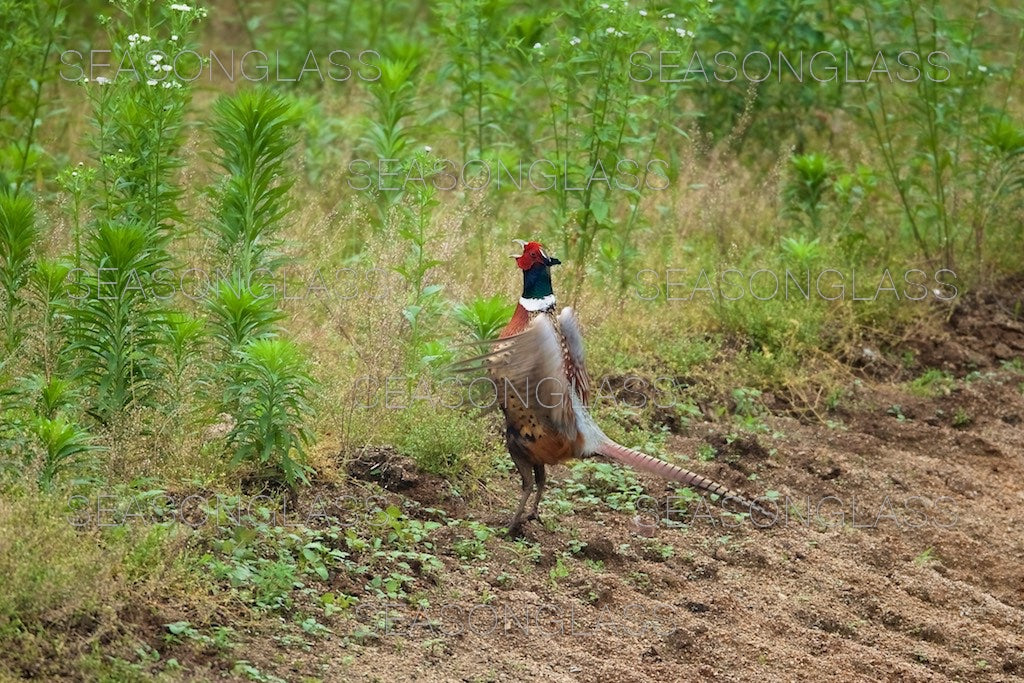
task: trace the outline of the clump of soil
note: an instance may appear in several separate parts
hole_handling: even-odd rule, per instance
[[[922,367],[937,368],[961,374],[966,371],[998,368],[1001,362],[1024,357],[1024,275],[1003,280],[990,289],[969,292],[957,299],[946,322],[937,335],[915,335],[905,342],[905,348],[914,352],[918,365]]]
[[[354,458],[349,461],[347,470],[350,476],[366,481],[374,482],[389,491],[400,492],[415,487],[421,478],[412,459],[400,455],[391,447],[367,447],[359,450]]]
[[[375,483],[387,491],[398,494],[406,500],[415,502],[422,507],[442,509],[451,516],[457,517],[465,514],[467,508],[465,500],[453,491],[449,482],[440,476],[421,471],[411,458],[402,455],[389,446],[362,447],[348,463],[347,471],[352,478]]]

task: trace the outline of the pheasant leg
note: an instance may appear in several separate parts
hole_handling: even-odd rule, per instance
[[[536,494],[530,515],[526,519],[540,521],[538,510],[542,495],[545,489],[546,478],[545,465],[543,463],[532,466],[537,488]]]
[[[528,500],[534,489],[535,473],[534,468],[525,456],[525,455],[517,453],[515,449],[510,449],[510,453],[522,479],[522,492],[518,508],[509,525],[509,533],[513,535],[518,532],[525,520],[523,514]]]

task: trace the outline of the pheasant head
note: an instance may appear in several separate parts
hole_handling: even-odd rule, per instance
[[[521,240],[515,240],[522,248],[522,255],[512,255],[523,274],[523,288],[520,303],[527,311],[538,311],[550,308],[556,304],[550,274],[550,267],[561,263],[558,259],[547,255],[540,243],[534,241],[528,242]]]

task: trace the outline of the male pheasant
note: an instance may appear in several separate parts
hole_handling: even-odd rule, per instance
[[[549,269],[561,261],[547,255],[539,243],[516,240],[523,247],[522,255],[512,256],[523,273],[523,292],[511,320],[501,332],[493,351],[462,363],[463,370],[471,367],[469,363],[482,360],[497,391],[497,400],[505,416],[507,448],[522,478],[522,493],[517,511],[511,521],[509,533],[517,533],[526,520],[538,518],[538,508],[546,482],[545,466],[565,462],[573,458],[599,456],[717,495],[721,499],[764,514],[764,510],[740,494],[713,480],[616,443],[604,434],[589,414],[589,378],[585,367],[582,336],[575,312],[566,306],[558,314]],[[536,485],[536,494],[529,515],[524,517],[527,503]]]

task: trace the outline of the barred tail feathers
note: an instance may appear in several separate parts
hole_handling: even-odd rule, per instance
[[[748,511],[768,515],[766,511],[754,502],[740,494],[709,478],[643,453],[623,446],[608,439],[595,450],[596,453],[637,470],[653,474],[674,482],[701,490],[719,496],[723,502],[732,502]]]

